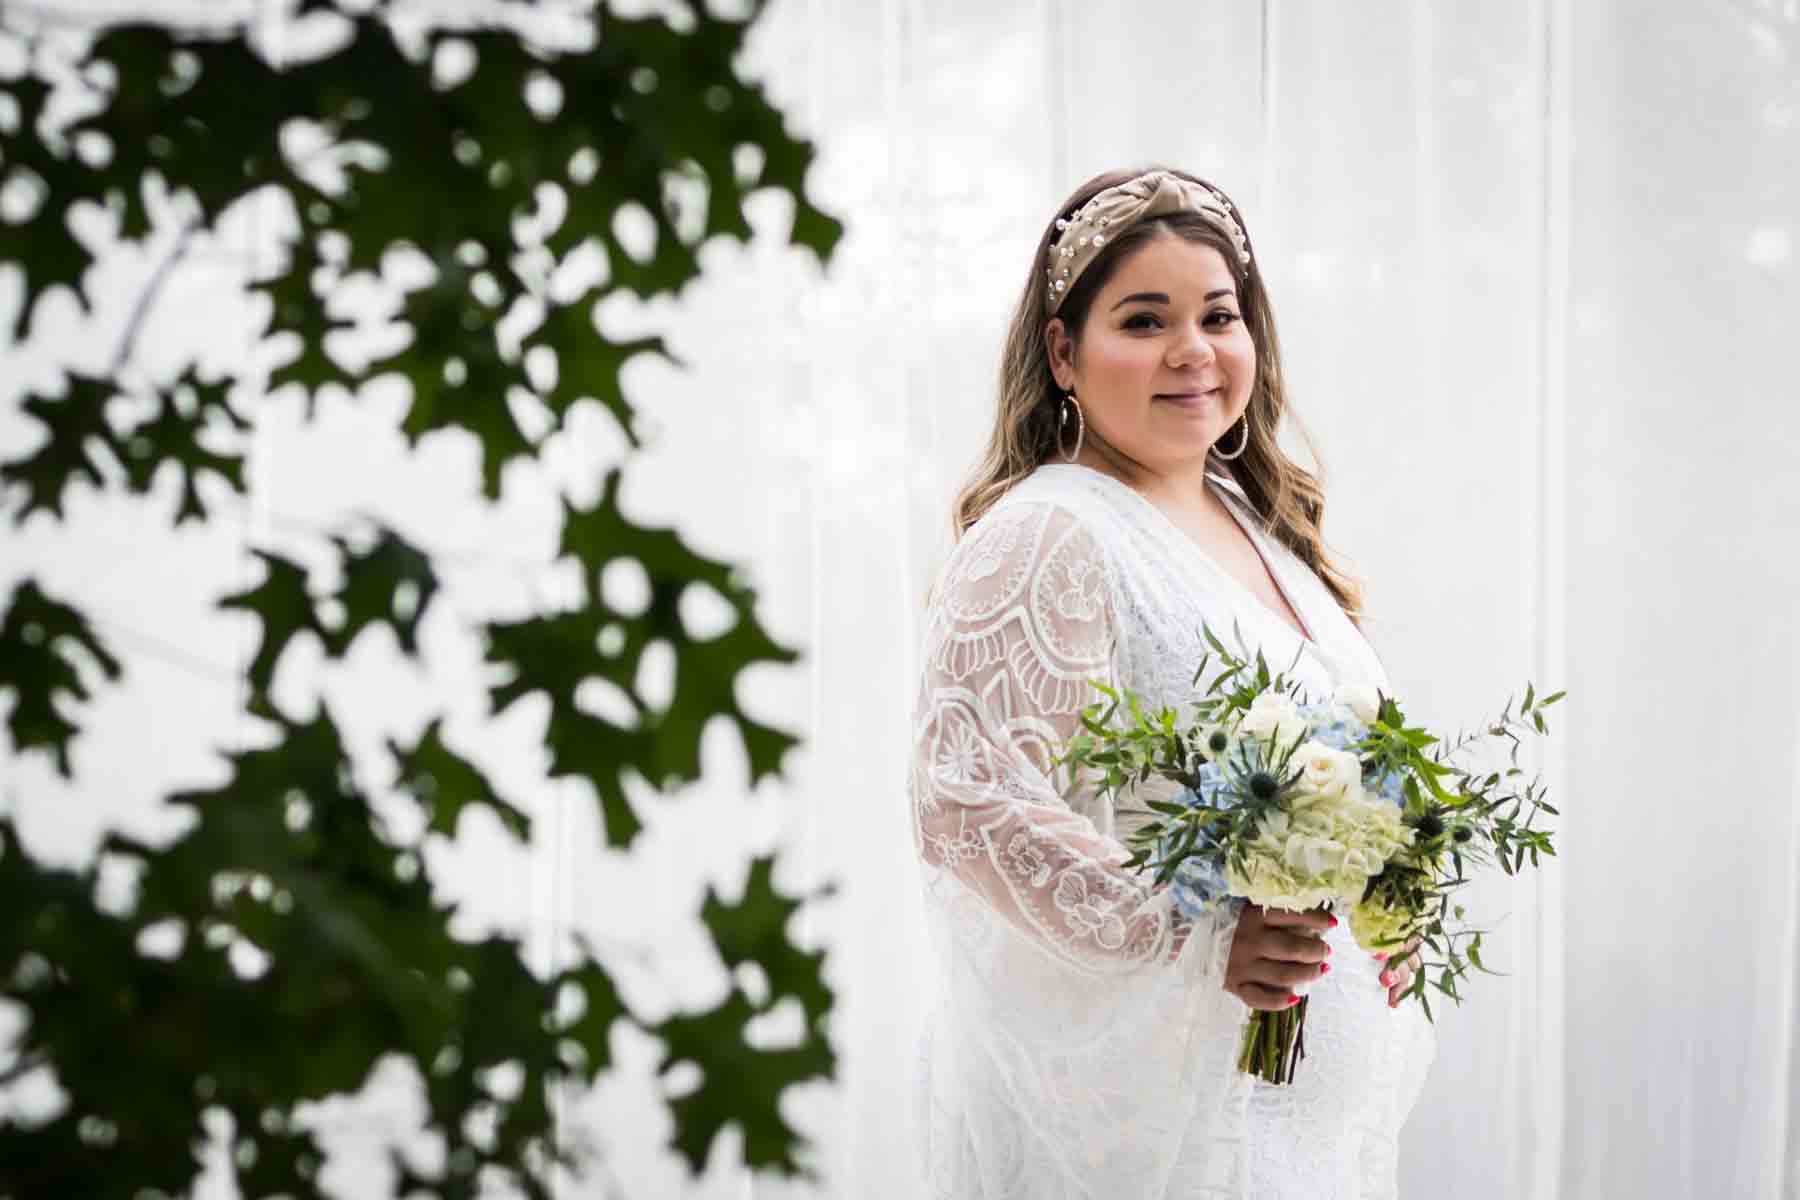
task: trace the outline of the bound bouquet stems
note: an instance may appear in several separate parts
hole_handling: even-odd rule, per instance
[[[1428,987],[1461,1002],[1456,983],[1471,967],[1493,975],[1480,961],[1483,930],[1462,924],[1464,907],[1452,901],[1473,868],[1497,865],[1508,876],[1554,852],[1549,831],[1533,823],[1557,812],[1536,776],[1527,781],[1517,759],[1523,733],[1548,734],[1542,711],[1564,698],[1560,691],[1540,699],[1529,683],[1516,711],[1510,697],[1497,720],[1449,742],[1408,723],[1397,701],[1368,685],[1342,684],[1329,696],[1310,696],[1284,673],[1272,673],[1262,654],[1229,650],[1210,629],[1202,629],[1208,649],[1194,675],[1195,700],[1147,713],[1139,696],[1091,680],[1103,699],[1081,711],[1081,728],[1055,756],[1077,779],[1093,773],[1117,813],[1136,812],[1151,818],[1130,835],[1131,864],[1169,887],[1177,907],[1194,919],[1236,900],[1296,912],[1328,905],[1347,913],[1353,937],[1368,952],[1395,951],[1417,938],[1422,960],[1408,993],[1432,1020]],[[1286,1010],[1252,1013],[1239,1061],[1240,1069],[1275,1084],[1288,1084],[1303,1057],[1306,998]],[[1507,746],[1509,766],[1482,774],[1467,762],[1485,744]],[[1164,797],[1131,806],[1151,781],[1163,781]]]
[[[1304,1029],[1308,998],[1303,996],[1297,1005],[1273,1012],[1255,1011],[1248,1022],[1238,1064],[1240,1072],[1253,1074],[1273,1084],[1286,1084],[1292,1081],[1294,1069],[1305,1056]]]

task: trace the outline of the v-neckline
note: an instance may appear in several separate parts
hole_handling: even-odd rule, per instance
[[[1060,463],[1047,465],[1072,467],[1098,477],[1124,491],[1153,514],[1169,532],[1186,545],[1231,586],[1235,587],[1248,602],[1305,644],[1316,650],[1322,649],[1313,636],[1302,609],[1283,582],[1277,569],[1263,545],[1261,532],[1239,512],[1237,498],[1221,485],[1223,481],[1210,471],[1205,474],[1206,483],[1218,493],[1225,509],[1242,530],[1278,593],[1288,605],[1301,627],[1299,631],[1248,586],[1227,570],[1202,546],[1159,507],[1129,485],[1104,472],[1080,463]]]

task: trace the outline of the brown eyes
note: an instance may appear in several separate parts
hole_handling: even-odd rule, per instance
[[[1160,328],[1161,322],[1154,314],[1147,312],[1140,312],[1127,319],[1122,327],[1129,330],[1137,329]],[[1238,313],[1227,310],[1218,310],[1207,315],[1206,320],[1211,323],[1217,318],[1223,318],[1215,323],[1213,328],[1224,328],[1241,319]],[[1151,324],[1140,324],[1140,322],[1148,322]]]

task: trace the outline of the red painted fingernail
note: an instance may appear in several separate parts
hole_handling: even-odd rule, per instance
[[[1374,953],[1374,958],[1378,961],[1385,962],[1388,957],[1388,953],[1384,951],[1379,951]]]
[[[1389,972],[1383,970],[1378,977],[1380,983],[1384,986],[1391,986],[1392,981]]]
[[[1288,1006],[1292,1006],[1299,1003],[1300,997],[1291,993],[1288,1002]]]
[[[1321,962],[1319,965],[1320,969],[1318,973],[1322,975],[1329,972],[1331,968],[1329,962]]]
[[[1325,946],[1325,952],[1328,958],[1332,954],[1333,950],[1332,946],[1328,942]]]
[[[1338,924],[1338,919],[1334,916],[1329,916],[1329,927],[1335,928]]]

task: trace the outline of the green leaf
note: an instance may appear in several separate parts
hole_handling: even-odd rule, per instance
[[[441,717],[433,719],[410,749],[390,738],[386,743],[398,769],[397,788],[412,795],[429,814],[428,829],[455,838],[462,812],[471,804],[486,805],[516,839],[529,840],[530,816],[499,796],[480,769],[449,749],[440,738]]]
[[[181,499],[173,522],[178,526],[189,520],[203,521],[208,514],[198,495],[197,480],[203,473],[215,475],[240,495],[246,494],[242,454],[214,452],[201,444],[202,435],[223,430],[244,434],[252,426],[232,408],[227,397],[230,381],[203,382],[191,364],[171,385],[155,390],[157,413],[120,436],[114,448],[125,464],[130,491],[140,494],[150,492],[156,476],[164,465],[174,466],[181,480]]]
[[[72,778],[69,748],[78,728],[59,711],[59,696],[82,702],[90,697],[69,651],[78,648],[110,679],[119,679],[123,669],[93,631],[85,616],[78,610],[47,595],[29,577],[14,588],[4,619],[0,621],[0,690],[10,690],[15,698],[6,723],[15,752],[22,753],[36,749],[48,749],[61,776]]]
[[[797,1156],[802,1139],[783,1114],[780,1102],[783,1091],[811,1080],[829,1078],[835,1068],[835,1055],[824,1040],[809,1036],[797,1045],[768,1048],[752,1047],[745,1035],[746,1025],[758,1013],[741,991],[734,989],[721,1004],[705,1012],[678,1015],[650,1028],[664,1042],[665,1052],[659,1070],[665,1074],[681,1063],[691,1063],[699,1069],[702,1082],[690,1092],[669,1101],[675,1120],[673,1145],[696,1176],[702,1171],[713,1143],[727,1125],[737,1125],[742,1133],[744,1162],[753,1169],[773,1167],[790,1174],[812,1177]]]
[[[616,469],[608,475],[596,506],[584,511],[565,505],[562,554],[579,565],[591,591],[588,604],[577,612],[488,626],[488,660],[514,667],[514,677],[491,689],[497,713],[532,691],[544,691],[552,704],[548,740],[553,752],[552,774],[575,774],[593,783],[605,807],[608,842],[628,846],[639,827],[624,798],[622,778],[628,771],[665,790],[700,778],[700,735],[709,721],[722,716],[738,730],[749,762],[752,785],[780,772],[782,759],[798,738],[746,715],[736,699],[736,677],[758,663],[791,664],[798,654],[774,642],[754,615],[754,592],[738,581],[729,565],[695,554],[672,530],[642,528],[627,520],[617,504],[621,475]],[[704,640],[691,636],[679,620],[679,594],[693,585],[709,587],[729,606],[736,621],[725,633]],[[636,561],[648,577],[651,596],[643,612],[631,616],[608,608],[596,580],[612,562]],[[668,708],[653,712],[636,693],[638,665],[648,644],[665,641],[675,652],[675,684]],[[578,710],[574,694],[585,679],[596,676],[610,681],[635,705],[635,726],[624,729]],[[597,653],[610,630],[616,645]]]
[[[766,978],[770,995],[752,1005],[760,1012],[773,1008],[784,996],[798,1000],[812,1035],[823,1037],[823,1021],[832,1006],[833,996],[823,979],[824,951],[800,951],[787,938],[787,924],[803,902],[781,894],[773,885],[773,856],[758,856],[751,861],[743,896],[735,905],[724,902],[709,886],[700,916],[710,933],[722,960],[732,970],[747,962],[758,964]]]
[[[426,554],[391,529],[382,524],[371,549],[359,553],[342,537],[331,538],[343,559],[343,583],[336,597],[344,609],[343,624],[326,638],[331,656],[341,658],[364,629],[379,622],[391,626],[404,653],[418,655],[417,629],[440,584]]]
[[[258,649],[247,674],[256,692],[266,694],[270,688],[278,660],[293,638],[307,632],[317,635],[328,647],[331,643],[331,635],[320,622],[306,588],[307,576],[304,569],[292,561],[262,550],[252,549],[251,553],[265,564],[266,574],[263,582],[252,588],[223,597],[216,606],[222,609],[247,611],[262,623]]]
[[[23,502],[14,515],[16,525],[36,511],[45,511],[62,520],[64,493],[77,477],[84,478],[97,489],[104,488],[103,461],[121,461],[123,452],[118,435],[113,432],[105,416],[106,403],[117,391],[107,379],[69,372],[66,393],[58,399],[32,394],[25,396],[21,407],[44,427],[48,437],[30,454],[0,463],[0,487],[22,486],[25,492]]]

